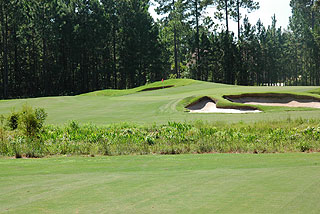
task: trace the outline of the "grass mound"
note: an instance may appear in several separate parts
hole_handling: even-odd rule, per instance
[[[159,81],[135,88],[130,89],[118,90],[110,89],[97,91],[84,94],[80,95],[81,96],[120,96],[132,94],[143,91],[150,91],[165,88],[167,88],[185,86],[198,82],[198,81],[190,79],[168,79],[170,80]]]
[[[245,93],[247,94],[233,95],[226,95],[222,97],[232,102],[247,104],[263,105],[272,106],[276,106],[299,107],[303,107],[320,108],[320,98],[318,97],[307,95],[302,94],[280,93]]]
[[[230,100],[240,98],[247,98],[245,97],[253,98],[271,98],[269,99],[275,98],[278,102],[278,100],[280,101],[284,99],[282,98],[288,98],[294,100],[309,100],[316,101],[320,102],[320,98],[315,96],[303,94],[285,93],[243,93],[245,94],[229,95],[224,95],[223,98]],[[273,101],[271,100],[270,100],[271,102]],[[284,100],[283,102],[285,102]]]
[[[187,105],[185,108],[189,110],[192,113],[241,113],[255,113],[260,112],[257,108],[249,106],[238,106],[234,105],[230,106],[225,106],[221,108],[216,105],[217,101],[210,97],[206,96],[205,96]]]
[[[173,85],[166,85],[168,86],[156,87],[151,87],[140,90],[140,92],[147,91],[151,91],[163,89],[167,88],[176,87]]]

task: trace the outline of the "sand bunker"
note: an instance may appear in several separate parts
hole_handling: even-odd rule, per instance
[[[320,99],[314,97],[301,95],[285,94],[274,93],[271,93],[267,94],[252,94],[232,95],[224,96],[224,98],[232,102],[255,105],[274,106],[296,107],[301,107],[320,108]]]
[[[197,101],[185,107],[190,110],[190,113],[257,113],[261,111],[253,109],[241,109],[223,108],[217,108],[216,105],[215,101],[208,97],[203,97]]]

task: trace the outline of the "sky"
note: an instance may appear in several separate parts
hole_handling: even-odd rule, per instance
[[[256,11],[249,14],[246,13],[246,10],[242,10],[241,12],[243,15],[246,14],[248,15],[250,23],[254,25],[258,20],[260,18],[262,22],[266,27],[272,23],[271,18],[274,14],[276,15],[277,23],[277,27],[287,28],[291,14],[290,0],[256,0],[260,5],[260,9]],[[235,33],[237,30],[237,24],[234,22],[230,20],[230,29],[234,31]],[[151,7],[149,11],[154,18],[154,19],[158,18],[157,14],[154,11],[154,7]],[[212,14],[214,10],[214,8],[210,9],[209,8],[207,13]]]

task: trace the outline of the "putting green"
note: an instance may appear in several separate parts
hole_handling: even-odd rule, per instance
[[[97,157],[93,158],[75,157],[46,158],[42,159],[0,159],[0,213],[147,213],[320,213],[320,207],[319,201],[320,195],[320,154],[267,154],[262,155],[246,154],[206,154],[204,155],[147,156]]]
[[[260,106],[259,109],[263,110],[263,113],[243,114],[191,114],[184,112],[183,107],[186,101],[196,97],[209,96],[218,100],[218,105],[231,105],[221,97],[225,95],[244,93],[290,93],[305,94],[309,91],[318,89],[315,87],[250,87],[229,85],[205,82],[184,79],[182,80],[166,80],[164,83],[158,82],[137,88],[126,90],[107,90],[94,92],[77,96],[72,96],[50,97],[26,99],[8,100],[0,101],[0,114],[7,114],[13,109],[20,109],[23,104],[27,103],[33,106],[45,108],[49,115],[46,123],[53,124],[63,124],[71,120],[75,120],[81,123],[110,124],[110,123],[131,122],[141,124],[163,124],[169,121],[174,121],[179,122],[200,120],[216,122],[218,121],[227,122],[236,122],[241,121],[248,122],[260,120],[278,120],[290,118],[320,118],[320,110],[312,108],[299,108]],[[157,90],[138,92],[144,89],[164,86],[172,85],[176,86]]]

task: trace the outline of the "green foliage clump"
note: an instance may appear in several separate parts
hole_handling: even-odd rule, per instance
[[[252,124],[241,123],[229,124],[218,123],[212,124],[201,121],[197,121],[193,123],[170,122],[165,125],[140,126],[133,124],[117,124],[106,126],[98,126],[91,124],[82,125],[73,120],[65,126],[55,126],[51,125],[43,126],[43,121],[41,118],[45,119],[46,115],[44,111],[37,111],[30,108],[24,108],[20,115],[18,130],[13,131],[1,129],[0,155],[16,156],[39,157],[49,155],[115,155],[144,154],[174,154],[197,153],[264,153],[287,152],[303,152],[320,151],[320,121],[314,120],[290,120],[270,122],[259,122]]]
[[[22,107],[22,111],[20,113],[20,117],[19,126],[22,131],[28,136],[35,136],[39,131],[42,127],[45,120],[47,116],[47,113],[43,110],[45,109],[39,108],[33,109],[31,106],[25,105]]]
[[[47,114],[44,109],[40,108],[35,108],[35,109],[28,105],[24,105],[19,112],[12,111],[7,117],[0,115],[0,155],[7,155],[11,156],[13,155],[17,158],[21,158],[23,154],[27,157],[41,157],[44,153],[44,146],[41,142],[41,135],[40,131],[42,130]]]
[[[47,117],[47,114],[43,108],[37,108],[33,109],[31,106],[27,105],[23,105],[22,110],[18,112],[12,111],[8,117],[7,118],[6,122],[8,129],[12,131],[17,130],[22,131],[25,135],[30,136],[36,136],[39,132],[43,125]],[[1,123],[2,125],[5,118],[1,115]]]
[[[8,117],[7,119],[7,123],[8,127],[12,130],[14,130],[18,128],[19,118],[20,114],[19,116],[19,113],[13,111]]]

